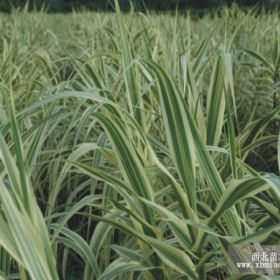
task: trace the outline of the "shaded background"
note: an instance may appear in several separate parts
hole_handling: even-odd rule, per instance
[[[254,5],[258,3],[266,7],[271,7],[280,6],[280,0],[260,0],[262,1],[254,0],[164,0],[166,1],[158,0],[131,0],[138,9],[143,9],[144,5],[150,9],[159,10],[171,10],[176,9],[177,4],[179,9],[193,8],[194,9],[207,9],[216,8],[224,4],[230,4],[235,2],[242,6]],[[29,0],[29,9],[34,9],[34,7],[40,8],[44,2],[47,7],[49,11],[58,12],[67,12],[72,10],[72,8],[78,9],[83,7],[92,10],[111,10],[112,8],[108,1],[104,0]],[[26,3],[27,0],[0,0],[0,10],[3,11],[8,12],[13,8],[23,7]],[[119,0],[121,6],[124,11],[130,8],[129,0]]]

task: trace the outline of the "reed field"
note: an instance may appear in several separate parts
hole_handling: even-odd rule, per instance
[[[43,11],[14,10],[11,14],[0,14],[0,279],[53,280],[57,279],[114,280],[161,280],[276,279],[280,276],[260,276],[257,272],[239,273],[228,252],[228,246],[242,244],[280,245],[280,138],[279,134],[280,112],[280,20],[278,11],[263,12],[259,9],[241,10],[235,6],[207,14],[200,19],[189,12],[175,13],[135,12],[121,13],[116,0],[116,13],[75,12],[67,14],[49,14]]]

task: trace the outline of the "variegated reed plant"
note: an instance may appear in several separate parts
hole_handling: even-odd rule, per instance
[[[265,34],[278,19],[276,15],[254,15],[254,11],[247,15],[235,8],[223,10],[223,16],[212,19],[205,17],[197,22],[191,20],[191,15],[158,15],[150,13],[136,15],[133,10],[128,14],[122,15],[116,0],[116,15],[82,13],[63,16],[36,14],[27,15],[16,11],[1,22],[1,29],[6,32],[1,44],[0,181],[0,277],[24,279],[213,279],[241,277],[229,257],[227,247],[233,244],[279,244],[279,207],[280,197],[279,169],[280,165],[279,110],[279,29],[267,39]],[[256,159],[267,164],[266,170],[276,173],[257,171],[264,164],[255,164]],[[271,159],[262,152],[262,145],[268,145]],[[260,40],[271,40],[275,44],[251,44]],[[249,105],[255,104],[255,113],[248,117]],[[257,26],[262,33],[258,37],[252,32]],[[205,25],[213,22],[213,31],[206,30]],[[253,97],[244,96],[247,91],[252,92]],[[258,100],[267,101],[259,107]],[[257,278],[253,271],[249,279]],[[63,29],[62,34],[57,28],[58,24]]]

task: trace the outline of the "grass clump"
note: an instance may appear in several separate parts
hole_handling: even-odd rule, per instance
[[[255,15],[253,11],[246,14],[236,8],[224,9],[221,16],[206,16],[194,22],[190,15],[148,14],[121,14],[116,0],[116,14],[82,12],[65,15],[53,15],[42,12],[30,13],[15,11],[9,15],[1,15],[0,75],[0,278],[37,279],[69,279],[72,270],[75,279],[220,279],[239,274],[229,257],[227,247],[234,244],[279,244],[279,205],[280,199],[279,162],[279,87],[280,63],[279,18],[276,13]],[[249,277],[257,277],[253,270]]]

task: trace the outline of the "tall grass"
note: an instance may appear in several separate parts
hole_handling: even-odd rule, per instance
[[[223,10],[221,16],[206,16],[199,20],[193,20],[191,15],[121,13],[116,0],[116,14],[74,13],[66,15],[51,15],[40,12],[15,11],[9,15],[1,15],[0,75],[0,279],[218,279],[241,277],[228,255],[227,246],[235,244],[262,244],[279,245],[280,158],[279,111],[280,44],[279,37],[279,19],[277,14],[246,14],[235,7]],[[258,276],[252,271],[247,277],[254,280]]]

